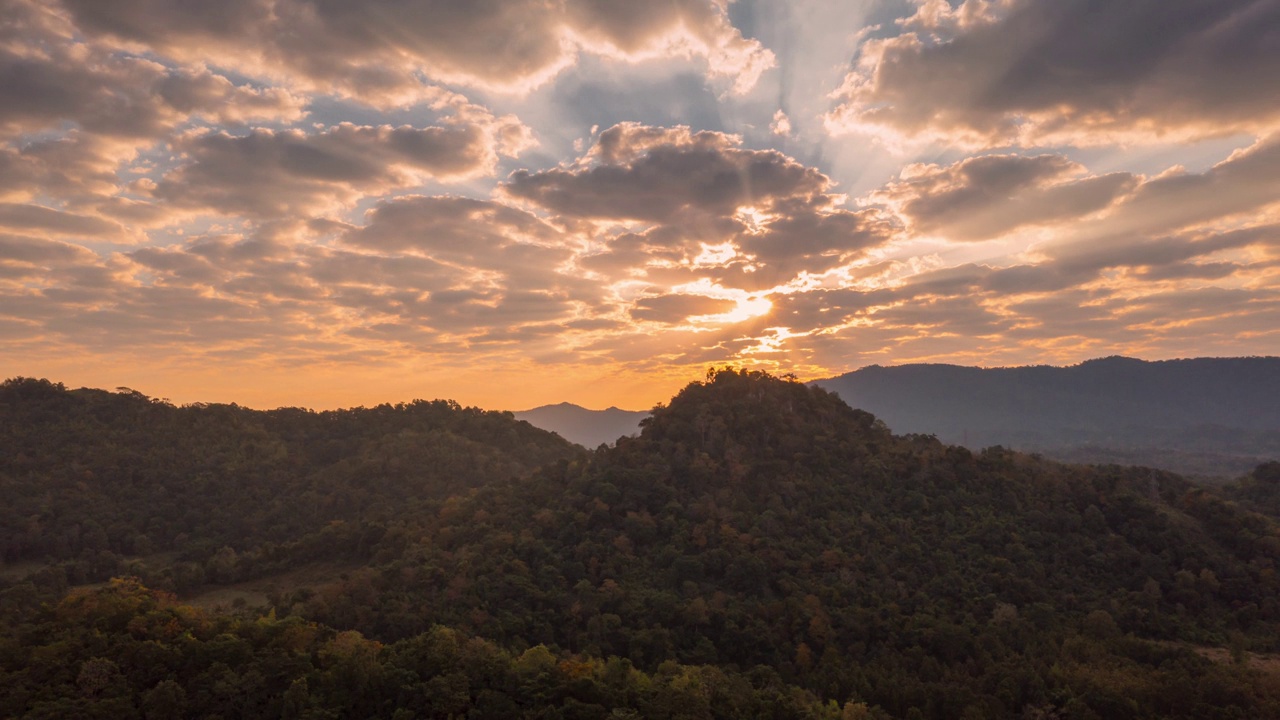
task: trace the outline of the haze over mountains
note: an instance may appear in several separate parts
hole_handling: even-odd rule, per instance
[[[1196,475],[1239,476],[1263,461],[1280,458],[1280,358],[1266,357],[1188,359],[1151,362],[1111,356],[1068,367],[1037,366],[991,369],[940,364],[919,364],[890,367],[873,366],[812,383],[837,393],[851,405],[875,414],[897,433],[935,434],[942,442],[978,449],[998,445],[1075,462],[1141,464]],[[563,403],[516,415],[588,448],[635,432],[647,412],[595,411]]]
[[[613,407],[602,410],[590,410],[567,402],[553,405],[548,405],[514,413],[515,419],[527,421],[536,427],[555,432],[564,438],[588,448],[595,448],[602,444],[612,444],[621,437],[634,435],[639,432],[639,422],[650,415],[649,411],[628,411]]]

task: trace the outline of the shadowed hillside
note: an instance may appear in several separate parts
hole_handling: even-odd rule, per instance
[[[146,559],[154,581],[179,592],[285,570],[305,561],[368,557],[374,545],[435,508],[441,501],[486,483],[524,474],[543,464],[581,452],[560,438],[502,413],[463,407],[441,400],[323,412],[287,408],[261,412],[233,405],[174,406],[133,391],[72,390],[47,381],[18,378],[0,384],[0,475],[4,495],[0,507],[0,560],[8,564],[49,566],[47,581],[66,586],[105,579],[128,568],[132,559]]]
[[[740,668],[767,667],[784,681],[842,702],[863,702],[894,717],[1049,717],[1074,702],[1080,717],[1212,717],[1210,700],[1197,694],[1223,671],[1191,650],[1193,645],[1224,646],[1230,637],[1259,650],[1277,649],[1274,563],[1280,548],[1276,525],[1172,474],[1140,469],[1071,467],[999,449],[977,454],[921,436],[895,437],[871,414],[853,409],[825,390],[752,373],[723,371],[687,388],[643,423],[642,433],[580,461],[549,466],[521,484],[491,485],[449,508],[430,532],[377,575],[362,632],[394,639],[415,611],[514,648],[543,644],[593,656],[622,656],[644,669],[669,661]],[[304,600],[305,611],[326,623],[349,617],[352,610],[336,598]],[[1250,687],[1237,700],[1255,711],[1274,701],[1275,687]],[[1178,681],[1156,669],[1167,662],[1182,668]]]
[[[893,435],[881,420],[823,389],[758,373],[721,370],[687,387],[643,422],[640,434],[588,454],[510,417],[437,402],[320,414],[170,407],[137,395],[65,390],[47,383],[14,380],[4,386],[5,495],[5,538],[42,538],[40,527],[55,528],[78,554],[25,579],[0,579],[0,677],[11,690],[0,698],[0,717],[225,717],[724,718],[1227,718],[1280,716],[1280,679],[1270,659],[1280,650],[1280,529],[1274,519],[1277,473],[1265,464],[1244,482],[1218,491],[1154,469],[1065,465],[996,447],[977,454],[924,435]],[[112,560],[116,539],[130,534],[188,549],[172,573],[199,570],[205,583],[225,584],[244,574],[345,557],[350,569],[324,586],[273,592],[267,610],[207,615],[126,580],[65,595],[69,573],[94,557]],[[201,561],[190,540],[168,535],[189,525],[191,534],[230,543]],[[209,518],[231,523],[244,539],[219,534]]]

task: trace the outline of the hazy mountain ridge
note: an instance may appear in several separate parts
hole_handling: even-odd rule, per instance
[[[897,433],[933,434],[946,443],[977,449],[996,445],[1042,454],[1068,462],[1149,466],[1197,476],[1238,477],[1261,463],[1280,458],[1280,401],[1280,358],[1208,358],[1150,362],[1111,356],[1068,367],[1038,366],[987,368],[939,364],[874,366],[812,383],[841,395],[850,405],[872,412]],[[590,410],[567,402],[515,413],[516,417],[589,448],[637,433],[647,411]]]
[[[1280,365],[1280,358],[1262,357],[1146,361],[1112,356],[1068,367],[1036,366],[1005,368],[982,368],[933,364],[869,367],[813,383],[836,393],[852,405],[866,409],[884,420],[895,432],[934,434],[942,441],[977,448],[998,445],[1084,462],[1127,460],[1187,472],[1239,475],[1263,461],[1280,458]]]
[[[649,411],[628,411],[613,407],[602,410],[592,410],[567,402],[552,405],[548,405],[513,413],[516,419],[525,421],[535,426],[558,434],[568,440],[588,448],[595,448],[602,444],[614,444],[620,437],[638,434],[641,420],[650,415]]]

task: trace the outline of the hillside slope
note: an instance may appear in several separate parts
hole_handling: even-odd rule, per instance
[[[102,580],[126,569],[130,558],[159,557],[149,568],[164,576],[149,578],[179,592],[287,569],[307,560],[361,557],[395,527],[415,523],[445,499],[490,482],[527,474],[535,467],[580,453],[565,440],[501,413],[461,407],[447,400],[322,412],[288,408],[261,412],[233,405],[172,406],[132,391],[71,390],[44,380],[13,379],[0,386],[0,562],[49,567],[44,581],[64,585]]]
[[[426,536],[367,579],[363,633],[393,639],[423,616],[516,648],[542,643],[591,656],[622,655],[643,669],[670,661],[738,668],[767,666],[790,682],[842,702],[859,698],[897,717],[1009,717],[1064,710],[1070,697],[1103,717],[1208,717],[1213,700],[1175,689],[1157,667],[1171,661],[1189,673],[1182,682],[1215,674],[1210,662],[1192,659],[1187,643],[1221,645],[1234,636],[1260,650],[1276,650],[1280,605],[1274,566],[1280,552],[1276,525],[1174,475],[1144,469],[1069,467],[998,449],[978,455],[925,437],[895,437],[870,414],[849,407],[827,391],[752,373],[721,372],[687,388],[644,423],[642,433],[582,460],[544,468],[526,482],[491,485],[446,508]],[[327,623],[354,616],[352,607],[339,590],[323,598],[298,598],[305,613]],[[1271,696],[1258,689],[1240,691],[1239,708],[1261,709]]]
[[[246,411],[235,406],[175,408],[129,393],[73,392],[36,380],[7,383],[3,429],[17,455],[5,459],[3,530],[6,538],[39,539],[45,526],[79,553],[25,582],[0,581],[0,679],[18,690],[0,700],[0,715],[50,717],[110,707],[115,716],[138,716],[155,704],[230,717],[405,717],[404,708],[429,716],[576,718],[1223,718],[1280,716],[1280,679],[1257,654],[1280,652],[1280,525],[1246,507],[1273,508],[1276,468],[1261,466],[1248,482],[1218,492],[1151,469],[1069,466],[998,448],[976,453],[921,435],[894,436],[879,419],[822,389],[757,373],[723,370],[687,387],[643,423],[640,435],[588,453],[509,417],[435,402],[324,414]],[[163,583],[198,568],[203,583],[335,557],[351,558],[352,568],[327,586],[278,591],[266,616],[207,617],[126,582],[50,598],[81,563],[113,559],[113,542],[141,528],[144,539],[186,549]]]

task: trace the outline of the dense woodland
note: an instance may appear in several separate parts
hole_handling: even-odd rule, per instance
[[[518,476],[549,462],[576,456],[582,449],[501,413],[461,407],[447,400],[328,412],[285,409],[263,412],[230,405],[173,406],[132,391],[69,390],[46,381],[17,379],[0,386],[0,475],[5,482],[0,510],[0,560],[53,562],[52,582],[74,585],[104,580],[128,568],[129,559],[168,553],[177,561],[147,581],[165,590],[184,592],[209,582],[224,583],[280,570],[310,559],[367,556],[392,525],[436,512],[440,503],[475,487]]]
[[[995,447],[976,453],[921,435],[900,436],[827,391],[759,373],[722,370],[655,409],[639,436],[589,452],[513,418],[441,401],[323,413],[216,406],[177,407],[131,392],[72,391],[45,381],[13,379],[0,386],[0,545],[5,563],[0,595],[0,717],[321,717],[1219,718],[1280,717],[1280,676],[1269,654],[1280,652],[1280,464],[1268,463],[1221,489],[1201,487],[1169,472],[1134,467],[1065,465]],[[329,582],[273,594],[268,607],[209,613],[189,606],[186,599],[211,588],[337,559],[351,568]]]

